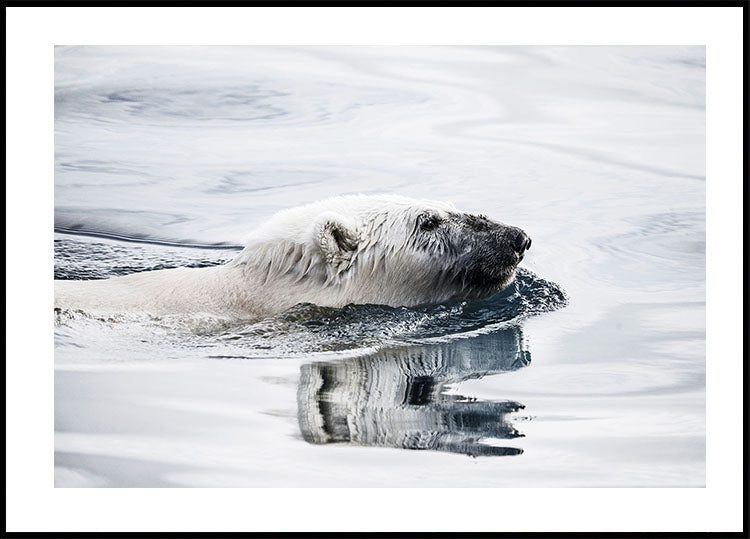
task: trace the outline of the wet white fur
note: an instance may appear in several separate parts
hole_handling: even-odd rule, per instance
[[[427,211],[439,214],[456,211],[452,204],[382,195],[375,196],[356,195],[338,197],[279,212],[249,236],[244,249],[237,257],[225,265],[206,268],[181,268],[146,272],[96,281],[55,281],[55,307],[67,309],[78,309],[94,313],[145,312],[157,315],[185,313],[200,313],[255,318],[279,313],[302,302],[332,307],[369,303],[404,306],[444,301],[455,294],[436,279],[436,268],[447,259],[441,256],[439,244],[427,249],[416,249],[414,243],[416,223],[419,215]],[[333,231],[351,245],[357,244],[354,250],[341,249]]]

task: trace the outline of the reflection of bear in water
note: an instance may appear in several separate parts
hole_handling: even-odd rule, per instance
[[[504,415],[524,407],[513,401],[478,401],[444,393],[445,385],[521,368],[530,362],[529,354],[521,349],[522,333],[517,327],[498,332],[445,344],[433,344],[388,349],[366,356],[338,361],[319,362],[303,365],[298,393],[298,416],[301,432],[306,441],[317,444],[349,442],[357,445],[380,446],[410,449],[429,449],[461,453],[474,456],[520,454],[522,449],[480,443],[484,439],[509,439],[521,436]]]

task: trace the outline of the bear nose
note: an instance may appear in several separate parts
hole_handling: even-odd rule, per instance
[[[514,247],[517,253],[523,255],[525,251],[529,249],[531,245],[531,239],[527,236],[525,232],[519,230],[515,238],[514,243]]]

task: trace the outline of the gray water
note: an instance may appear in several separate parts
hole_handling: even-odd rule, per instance
[[[578,47],[270,48],[58,47],[55,51],[55,278],[94,279],[168,267],[214,265],[230,259],[246,235],[275,211],[332,195],[385,192],[454,202],[456,206],[523,228],[534,240],[514,283],[491,299],[407,309],[369,305],[332,309],[302,304],[281,315],[252,324],[169,317],[99,318],[79,313],[55,312],[55,486],[446,486],[705,486],[705,51],[703,47]]]

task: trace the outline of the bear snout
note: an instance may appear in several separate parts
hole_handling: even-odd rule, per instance
[[[531,240],[527,234],[523,230],[519,229],[514,229],[513,233],[513,237],[512,241],[514,249],[518,256],[522,259],[526,251],[530,249],[531,244]]]

